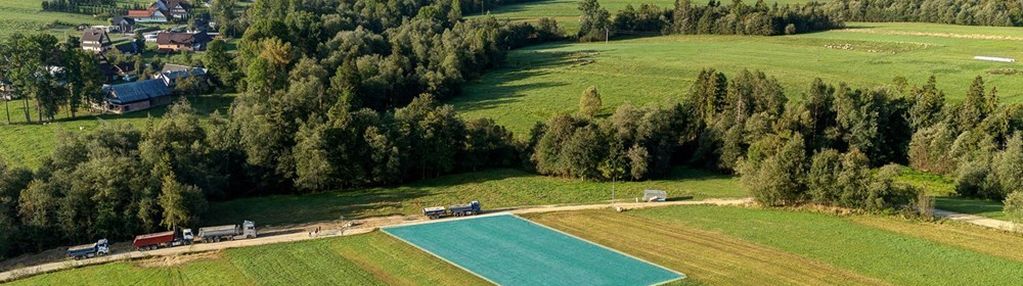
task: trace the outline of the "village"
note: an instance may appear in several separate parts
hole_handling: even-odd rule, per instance
[[[80,34],[76,33],[81,50],[88,53],[101,74],[102,84],[94,96],[86,97],[83,106],[94,112],[119,114],[143,110],[172,103],[172,95],[198,94],[209,88],[207,69],[192,59],[194,53],[205,51],[209,43],[219,36],[207,13],[193,13],[193,4],[183,0],[155,0],[146,9],[128,10],[124,14],[111,17],[108,25],[79,26]],[[4,79],[0,84],[0,97],[7,101],[22,99],[25,95],[18,92],[10,79]],[[49,76],[60,78],[65,69],[58,65],[47,66]],[[210,5],[200,0],[201,5]],[[58,84],[71,85],[65,82]]]

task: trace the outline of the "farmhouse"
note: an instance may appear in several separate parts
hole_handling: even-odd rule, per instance
[[[156,106],[169,104],[171,101],[172,88],[165,85],[163,80],[157,79],[150,79],[128,83],[112,85],[104,85],[103,90],[106,94],[102,106],[98,106],[100,109],[119,114],[129,112],[147,109]]]
[[[164,52],[193,51],[200,51],[205,50],[207,44],[211,39],[205,32],[191,33],[165,32],[158,34],[156,41],[158,46],[158,50]]]
[[[165,13],[153,7],[148,8],[150,9],[142,10],[128,10],[126,17],[134,19],[135,22],[144,23],[164,23],[168,22],[168,18]]]
[[[175,19],[184,19],[188,17],[191,9],[191,5],[186,2],[182,0],[158,0],[152,4],[151,3],[150,9],[156,9],[163,12],[163,14]]]
[[[84,30],[81,39],[81,46],[83,50],[100,53],[107,51],[111,48],[111,41],[107,33],[103,29],[95,28],[89,28]]]
[[[207,70],[203,68],[172,64],[165,64],[163,68],[157,77],[159,79],[164,80],[165,85],[174,87],[179,79],[189,77],[194,77],[205,78]]]

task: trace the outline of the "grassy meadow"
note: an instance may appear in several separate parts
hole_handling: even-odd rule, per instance
[[[38,167],[42,160],[51,153],[57,142],[56,135],[57,131],[78,132],[88,132],[97,128],[102,124],[115,124],[126,123],[131,124],[138,128],[143,128],[149,118],[160,118],[167,110],[167,106],[163,106],[121,115],[115,114],[93,114],[85,110],[80,110],[77,119],[71,119],[66,110],[56,116],[56,121],[38,125],[37,111],[31,101],[27,110],[21,100],[10,101],[6,106],[0,103],[0,158],[10,165],[24,166],[32,168]],[[234,94],[219,94],[188,98],[192,107],[204,116],[211,114],[215,111],[219,111],[223,115],[227,115],[227,110],[234,98]],[[33,123],[25,124],[25,112],[29,113]],[[7,114],[9,110],[12,124],[6,124]]]
[[[56,21],[66,24],[76,25],[83,24],[95,25],[104,24],[108,24],[107,19],[103,18],[96,18],[88,15],[58,12],[46,12],[42,11],[40,0],[4,0],[0,2],[0,39],[4,38],[16,32],[20,32],[25,34],[39,32],[41,31],[53,34],[62,39],[64,35],[76,32],[73,26],[50,26]]]
[[[454,266],[380,232],[375,232],[362,235],[231,249],[216,253],[174,257],[166,260],[160,259],[113,263],[46,274],[15,281],[9,285],[486,285],[486,282]]]
[[[1023,273],[1023,254],[1016,250],[1023,247],[1023,240],[1017,235],[955,223],[939,224],[904,220],[892,217],[868,216],[854,216],[844,217],[814,213],[773,209],[755,209],[731,207],[689,206],[639,210],[620,214],[609,211],[570,212],[530,215],[531,219],[685,273],[694,280],[709,284],[752,285],[774,284],[787,285],[1015,285]]]
[[[473,10],[475,16],[493,15],[496,19],[515,21],[534,21],[542,17],[554,18],[565,31],[575,33],[579,28],[579,18],[580,14],[578,7],[580,0],[538,0],[518,4],[505,5],[487,9],[483,14]],[[651,4],[666,9],[673,9],[675,0],[600,0],[599,4],[613,14],[631,4],[637,10],[641,4]],[[776,3],[781,5],[790,4],[798,4],[809,2],[808,0],[764,0],[769,5]],[[709,1],[703,0],[695,0],[693,4],[704,5]],[[749,4],[756,3],[756,0],[742,0]],[[727,6],[732,1],[721,1]]]
[[[612,184],[608,182],[597,182],[541,176],[514,169],[493,170],[446,176],[395,187],[346,190],[303,195],[281,195],[257,197],[212,203],[205,217],[208,224],[231,223],[245,219],[253,220],[262,225],[279,225],[338,219],[339,214],[349,218],[360,218],[376,216],[420,214],[423,207],[463,203],[478,199],[485,210],[531,205],[596,203],[610,201]],[[677,199],[736,198],[748,196],[735,178],[700,170],[678,167],[665,179],[640,182],[620,182],[615,185],[618,201],[634,201],[646,189],[658,189],[667,191],[670,196]]]
[[[536,121],[544,121],[554,114],[577,112],[579,95],[589,86],[597,86],[603,101],[602,115],[611,114],[617,106],[626,103],[640,106],[672,104],[681,100],[701,69],[714,68],[732,75],[745,69],[763,71],[781,82],[790,98],[798,100],[811,81],[819,77],[830,83],[846,82],[857,87],[869,88],[890,83],[897,76],[904,76],[913,84],[923,84],[930,75],[935,75],[950,101],[958,101],[964,96],[974,77],[983,75],[989,87],[998,86],[1002,102],[1023,102],[1023,73],[1004,74],[1023,71],[1018,63],[1000,63],[976,61],[972,57],[979,55],[1023,57],[1023,36],[1017,28],[977,27],[911,23],[851,23],[848,29],[790,36],[761,37],[757,36],[676,35],[618,40],[607,43],[553,43],[516,50],[509,53],[505,66],[485,74],[465,87],[461,96],[449,100],[464,117],[471,118],[490,117],[522,137]]]

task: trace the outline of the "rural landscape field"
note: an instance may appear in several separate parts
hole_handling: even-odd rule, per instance
[[[0,180],[0,285],[1019,285],[1023,284],[1023,65],[1023,3],[997,0],[498,0],[492,1],[380,0],[0,0]]]

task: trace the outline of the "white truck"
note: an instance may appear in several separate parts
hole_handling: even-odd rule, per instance
[[[218,242],[224,240],[230,240],[254,238],[258,236],[255,228],[255,224],[253,221],[245,220],[242,224],[238,224],[215,226],[199,228],[196,238],[197,241],[206,242]]]

